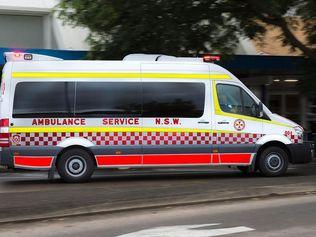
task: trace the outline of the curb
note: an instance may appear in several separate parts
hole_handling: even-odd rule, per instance
[[[75,213],[55,214],[43,216],[39,216],[27,218],[18,219],[14,220],[6,220],[0,221],[0,225],[11,224],[18,224],[34,222],[50,220],[65,218],[74,217],[82,217],[87,216],[102,215],[120,213],[133,211],[137,211],[153,209],[159,209],[161,208],[172,207],[189,206],[205,204],[213,204],[227,202],[225,203],[232,202],[241,201],[245,201],[253,199],[267,199],[272,198],[292,197],[310,195],[316,195],[316,190],[312,191],[295,192],[281,193],[271,193],[262,195],[246,196],[237,197],[233,198],[213,199],[208,199],[196,201],[182,202],[163,204],[139,206],[120,208],[112,209],[108,209],[93,211],[84,211]]]

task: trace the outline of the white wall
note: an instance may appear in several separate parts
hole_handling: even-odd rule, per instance
[[[89,33],[88,29],[80,27],[73,27],[69,25],[65,25],[53,14],[51,12],[58,2],[58,0],[0,0],[0,47],[40,48],[53,49],[89,50],[89,46],[85,41],[85,40]]]
[[[43,17],[39,16],[22,16],[5,14],[0,14],[0,43],[1,47],[8,47],[15,48],[19,47],[28,48],[41,48],[44,46],[43,31]]]
[[[4,11],[8,12],[12,11],[13,12],[20,11],[25,13],[26,14],[30,12],[31,13],[37,12],[38,13],[45,13],[50,12],[50,8],[51,9],[55,6],[57,2],[54,0],[0,0],[0,11]]]

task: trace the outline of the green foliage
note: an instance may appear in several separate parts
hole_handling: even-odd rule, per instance
[[[298,48],[307,56],[315,60],[316,56],[315,46],[316,42],[316,0],[267,0],[263,1],[253,0],[197,0],[193,1],[173,0],[135,0],[131,1],[123,0],[62,0],[60,4],[60,17],[75,24],[88,27],[91,31],[88,40],[95,52],[100,52],[93,57],[100,58],[120,58],[125,54],[138,52],[149,53],[161,53],[179,55],[195,55],[206,52],[230,53],[237,43],[237,35],[245,35],[251,38],[263,36],[266,31],[264,23],[281,29],[280,38],[284,45],[290,45],[293,49]],[[297,17],[290,17],[299,15],[305,24],[304,31],[307,37],[307,42],[301,42],[292,34],[292,30],[298,27]]]
[[[75,0],[61,0],[59,7],[59,16],[66,21],[76,25],[88,27],[91,32],[87,40],[92,45],[92,58],[99,59],[119,59],[130,53],[158,53],[182,56],[194,56],[207,52],[229,54],[236,46],[239,37],[246,36],[250,38],[261,38],[267,30],[266,25],[278,27],[281,33],[278,38],[282,40],[283,44],[290,46],[294,49],[299,49],[311,60],[306,67],[306,75],[303,90],[312,92],[316,86],[315,74],[316,50],[316,0],[310,0],[192,0]],[[304,30],[307,40],[303,42],[293,34],[293,30],[298,28],[298,18],[305,23]]]
[[[98,57],[105,57],[120,58],[125,54],[137,52],[150,53],[164,53],[178,55],[194,55],[206,52],[211,52],[229,53],[236,45],[238,36],[244,35],[253,38],[263,36],[267,29],[264,25],[270,25],[281,29],[280,38],[284,45],[290,45],[293,49],[298,48],[307,56],[315,60],[316,28],[316,0],[267,0],[263,1],[253,0],[195,0],[191,1],[173,0],[62,0],[60,4],[60,17],[75,24],[88,27],[91,31],[88,40],[92,46],[93,50],[100,52],[106,52],[106,54],[94,55]],[[292,34],[292,30],[298,28],[298,18],[293,16],[299,16],[305,24],[304,31],[307,38],[307,42],[302,42]]]
[[[238,39],[236,35],[237,27],[233,21],[229,21],[225,15],[218,8],[215,0],[184,1],[182,0],[135,0],[131,1],[121,0],[62,0],[60,4],[61,11],[60,16],[64,19],[71,22],[76,25],[81,25],[87,27],[92,31],[88,39],[95,53],[92,57],[99,58],[121,58],[126,54],[139,52],[146,53],[161,53],[165,54],[194,56],[201,53],[212,52],[230,53],[232,49],[236,46]]]

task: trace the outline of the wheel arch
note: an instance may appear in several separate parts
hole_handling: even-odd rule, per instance
[[[275,141],[270,141],[265,143],[258,148],[256,158],[256,166],[257,166],[260,159],[260,156],[263,151],[269,147],[278,147],[282,149],[287,153],[289,160],[289,162],[292,162],[291,152],[290,151],[286,144],[280,141],[279,141],[273,140]]]
[[[258,145],[265,145],[266,143],[273,142],[279,142],[285,145],[291,144],[292,143],[290,139],[283,135],[277,134],[267,134],[263,136],[255,143]]]
[[[68,146],[63,148],[57,153],[55,161],[55,165],[57,168],[57,165],[58,161],[63,154],[68,151],[72,149],[80,149],[86,151],[91,157],[96,167],[97,167],[97,164],[95,156],[89,147],[87,147],[79,145],[70,145],[72,146]]]
[[[66,148],[72,146],[79,145],[77,146],[87,147],[87,148],[95,145],[89,140],[85,138],[77,137],[72,137],[63,140],[59,143],[56,145],[59,147]]]

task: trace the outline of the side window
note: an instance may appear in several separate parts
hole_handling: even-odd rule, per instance
[[[44,118],[51,117],[73,117],[74,105],[74,82],[21,82],[16,85],[14,98],[13,109],[13,118],[33,118],[40,117]]]
[[[242,106],[241,91],[239,87],[232,85],[222,84],[218,84],[217,87],[217,91],[219,103],[220,107],[223,112],[238,114],[243,114],[242,111]]]
[[[141,116],[141,83],[133,82],[77,82],[76,91],[76,96],[75,115],[85,117],[120,117]]]
[[[258,104],[251,98],[247,92],[242,89],[242,93],[243,109],[243,114],[249,116],[254,117],[258,117],[259,109]]]
[[[239,87],[234,85],[222,84],[218,84],[217,87],[217,92],[219,103],[221,110],[228,113],[239,114],[254,117],[258,117],[258,105],[249,95],[246,91]]]
[[[143,82],[143,117],[180,117],[197,118],[202,116],[204,112],[205,94],[205,85],[202,83],[162,82]]]

